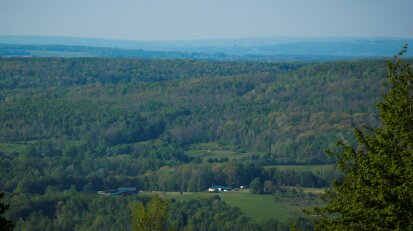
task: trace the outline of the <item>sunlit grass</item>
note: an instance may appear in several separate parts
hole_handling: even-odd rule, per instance
[[[26,147],[26,144],[20,143],[0,143],[0,152],[13,153],[13,152],[20,153],[24,151]]]
[[[225,202],[234,207],[238,207],[245,215],[253,221],[258,223],[272,218],[283,222],[287,222],[299,214],[304,215],[301,211],[303,208],[307,208],[311,205],[313,205],[316,199],[306,198],[298,200],[291,198],[277,197],[270,195],[253,194],[246,190],[242,190],[237,192],[210,193],[206,192],[184,192],[181,194],[178,192],[145,192],[142,194],[155,194],[179,201],[185,201],[193,199],[212,197],[210,196],[217,195]],[[305,189],[305,191],[311,191],[306,189]]]

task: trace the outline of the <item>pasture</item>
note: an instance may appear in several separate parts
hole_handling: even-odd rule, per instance
[[[284,223],[285,223],[292,219],[298,215],[304,215],[301,209],[308,209],[314,206],[319,205],[322,203],[318,198],[299,198],[276,197],[272,195],[252,194],[247,190],[242,190],[234,192],[211,193],[205,192],[184,192],[182,195],[178,192],[160,192],[142,193],[147,194],[155,193],[168,198],[177,200],[178,201],[182,201],[217,195],[228,204],[234,207],[238,207],[245,215],[253,221],[259,223],[272,218]]]

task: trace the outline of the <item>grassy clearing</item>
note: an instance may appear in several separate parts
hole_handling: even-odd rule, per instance
[[[324,193],[327,188],[302,188],[303,192],[306,193],[310,193],[319,195]]]
[[[11,153],[15,152],[20,153],[24,151],[26,147],[26,144],[18,143],[0,143],[0,152]]]
[[[313,172],[318,171],[333,170],[335,169],[335,165],[333,164],[322,164],[320,165],[275,165],[265,166],[263,167],[267,169],[270,168],[275,168],[282,171],[285,170],[292,170],[302,172],[307,172],[305,171]]]
[[[235,207],[239,207],[246,215],[256,222],[261,222],[273,218],[280,220],[281,222],[285,222],[289,219],[294,217],[296,215],[290,209],[278,201],[275,201],[275,198],[271,195],[260,195],[240,192],[238,193],[221,193],[219,196],[226,202],[230,205]]]
[[[296,189],[298,191],[302,190],[305,193],[310,193],[314,194],[319,195],[325,192],[326,189],[329,189],[327,188],[317,188],[301,187],[287,186],[287,188],[292,189]]]
[[[185,148],[185,152],[188,156],[196,158],[207,159],[211,158],[217,159],[228,158],[228,160],[232,160],[240,158],[249,156],[253,154],[258,154],[259,155],[262,153],[252,153],[241,151],[236,151],[234,147],[223,145],[222,145],[215,143],[197,143],[199,144],[194,144],[190,145]]]
[[[207,150],[197,149],[199,150],[194,149],[196,150],[188,150],[187,149],[186,154],[192,157],[198,157],[203,159],[210,158],[219,158],[217,159],[224,158],[232,159],[234,158],[243,156],[243,154],[240,154],[233,151],[219,150],[213,149]]]
[[[181,196],[179,192],[152,192],[146,194],[152,194],[154,193],[178,200],[179,201],[183,201],[206,197],[210,197],[214,195],[219,195],[221,199],[230,205],[241,209],[244,214],[255,222],[259,223],[272,218],[280,220],[282,222],[288,222],[288,220],[295,217],[299,214],[302,214],[301,210],[304,208],[309,208],[320,202],[315,199],[304,198],[298,200],[294,198],[285,198],[275,197],[271,195],[262,195],[249,193],[248,190],[242,190],[238,192],[215,193],[201,192],[184,192]]]

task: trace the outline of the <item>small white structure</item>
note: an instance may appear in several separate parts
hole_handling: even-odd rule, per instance
[[[212,186],[208,188],[208,192],[225,192],[232,191],[232,188],[228,186]]]

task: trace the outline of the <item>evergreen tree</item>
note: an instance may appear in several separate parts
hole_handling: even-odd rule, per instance
[[[413,77],[411,65],[400,57],[407,51],[407,44],[400,53],[396,55],[394,60],[387,63],[387,84],[388,89],[384,96],[383,101],[378,103],[378,107],[382,124],[380,128],[372,129],[366,128],[364,132],[355,128],[356,137],[360,145],[356,148],[344,143],[339,143],[342,151],[331,154],[336,156],[338,169],[343,173],[343,179],[333,182],[333,188],[327,191],[323,198],[328,202],[326,207],[314,209],[313,214],[317,215],[316,224],[317,228],[323,230],[413,230]]]
[[[0,203],[0,230],[3,231],[8,231],[13,229],[13,223],[7,219],[2,216],[4,213],[9,207],[10,206],[1,202]],[[2,192],[0,192],[0,200],[3,199],[4,193]]]

